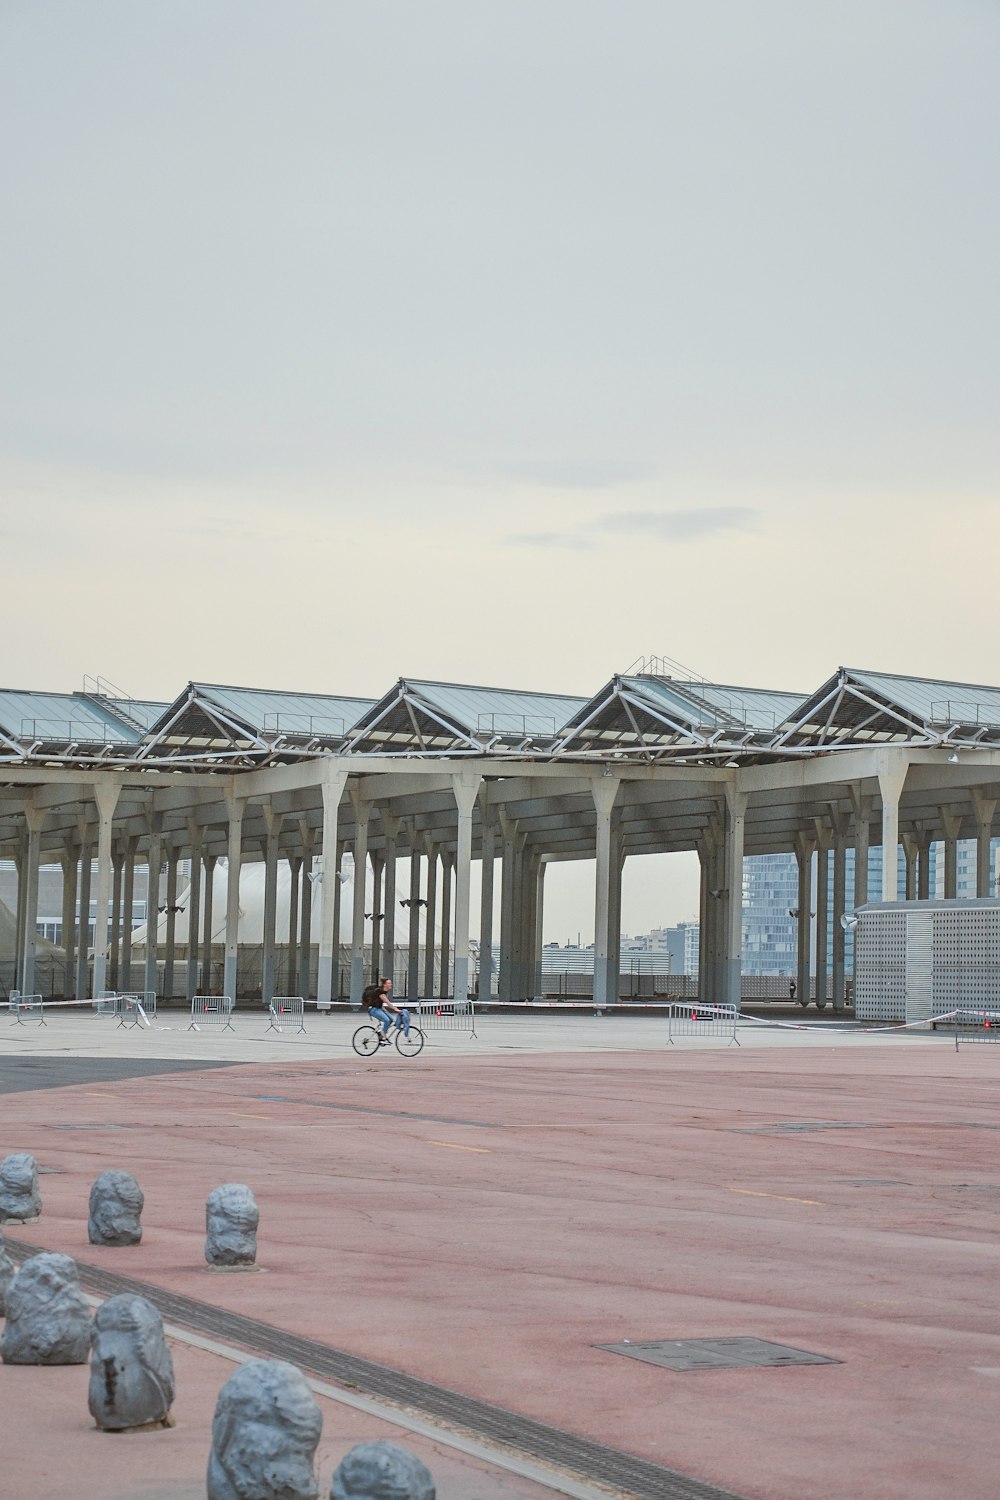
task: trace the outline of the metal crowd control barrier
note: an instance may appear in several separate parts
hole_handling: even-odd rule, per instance
[[[117,995],[117,1011],[119,1027],[137,1027],[150,1022],[156,1015],[156,992],[131,992]]]
[[[205,1026],[218,1026],[225,1030],[234,1030],[231,1019],[234,1001],[230,996],[204,996],[194,995],[191,1001],[191,1017],[188,1029],[198,1030]]]
[[[98,1015],[107,1016],[115,1016],[119,1014],[118,999],[117,993],[112,991],[102,991],[100,995],[93,1000],[93,1009]]]
[[[15,990],[10,992],[9,1003],[9,1009],[13,1017],[13,1023],[22,1025],[26,1022],[21,1018],[25,1014],[37,1013],[39,1026],[47,1025],[44,1019],[44,1001],[42,995],[24,995]]]
[[[298,1022],[297,1033],[304,1033],[306,1029],[304,1023],[305,1002],[302,996],[273,996],[268,1008],[269,1022],[266,1031],[274,1030],[280,1033],[286,1022]]]
[[[967,1043],[987,1043],[1000,1044],[1000,1011],[962,1009],[954,1012],[951,1019],[955,1042],[955,1050],[959,1050],[960,1041]]]
[[[475,1023],[475,1004],[472,1000],[455,1002],[440,1000],[419,1000],[416,1002],[417,1022],[423,1032],[432,1030],[462,1031],[477,1039]],[[414,1006],[407,1007],[412,1011]]]
[[[675,1038],[681,1036],[711,1037],[728,1039],[731,1044],[741,1045],[736,1035],[736,1029],[738,1012],[735,1006],[709,1005],[692,1002],[672,1002],[667,1009],[668,1043],[673,1043]]]

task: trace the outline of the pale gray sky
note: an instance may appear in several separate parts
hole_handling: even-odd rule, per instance
[[[377,695],[400,674],[589,693],[641,653],[665,652],[718,679],[808,690],[842,662],[997,682],[992,570],[998,527],[1000,7],[992,0],[141,0],[0,0],[0,118],[3,221],[0,239],[0,532],[10,685],[70,689],[98,671],[138,695],[172,696],[189,677]]]

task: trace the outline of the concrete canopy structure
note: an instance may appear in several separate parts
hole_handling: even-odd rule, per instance
[[[905,845],[908,894],[926,895],[931,842],[944,841],[945,895],[954,893],[957,839],[977,839],[980,895],[990,890],[989,850],[1000,786],[1000,690],[842,669],[809,697],[640,672],[614,678],[591,699],[402,679],[378,700],[230,688],[194,683],[144,725],[111,695],[0,693],[0,853],[18,861],[19,988],[33,986],[38,866],[44,860],[64,865],[64,930],[72,958],[95,858],[97,922],[91,990],[103,989],[111,946],[129,939],[106,914],[127,905],[136,862],[148,864],[152,890],[167,869],[167,914],[176,903],[177,863],[192,860],[192,908],[203,912],[220,855],[231,872],[250,859],[265,866],[263,999],[273,986],[278,864],[288,860],[294,913],[291,924],[299,955],[319,952],[314,1000],[331,1000],[338,945],[351,947],[351,999],[358,1003],[365,978],[365,880],[354,881],[350,912],[340,910],[339,860],[345,848],[374,878],[377,953],[395,947],[397,917],[406,909],[411,995],[431,992],[417,955],[442,947],[446,975],[453,955],[455,996],[468,993],[471,936],[491,952],[494,872],[500,858],[500,996],[515,999],[533,993],[539,957],[545,870],[554,860],[595,859],[595,1002],[601,1007],[618,995],[621,870],[627,856],[695,850],[701,862],[700,982],[702,998],[739,1004],[744,854],[794,851],[799,862],[799,994],[808,994],[812,860],[817,879],[817,995],[826,996],[827,881],[832,879],[834,1004],[845,1001],[841,913],[873,896],[896,900],[896,858],[883,859],[883,889],[869,893],[864,873],[846,891],[846,849],[856,849],[855,870],[866,873],[868,844]],[[227,878],[225,993],[238,993],[238,882]],[[482,908],[475,922],[469,910],[471,861],[482,861]],[[318,932],[304,893],[309,878],[323,886]],[[197,940],[187,957],[189,992],[202,977]],[[157,943],[147,950],[144,988],[156,988]],[[395,890],[399,858],[410,859],[409,890]],[[78,994],[88,986],[86,954],[76,950]],[[205,911],[203,929],[209,936],[218,913]]]

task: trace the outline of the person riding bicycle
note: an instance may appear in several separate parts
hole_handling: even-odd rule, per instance
[[[370,985],[363,991],[362,1003],[367,1006],[370,1018],[380,1027],[379,1045],[389,1045],[389,1033],[393,1026],[408,1038],[410,1031],[410,1014],[407,1008],[398,1006],[391,999],[392,981],[384,976],[378,983]]]

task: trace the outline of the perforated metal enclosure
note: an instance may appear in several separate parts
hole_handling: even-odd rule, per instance
[[[874,903],[859,909],[855,940],[855,1012],[857,1020],[920,1022],[963,1008],[1000,1010],[1000,901],[985,898],[973,900],[923,901],[900,903]]]

